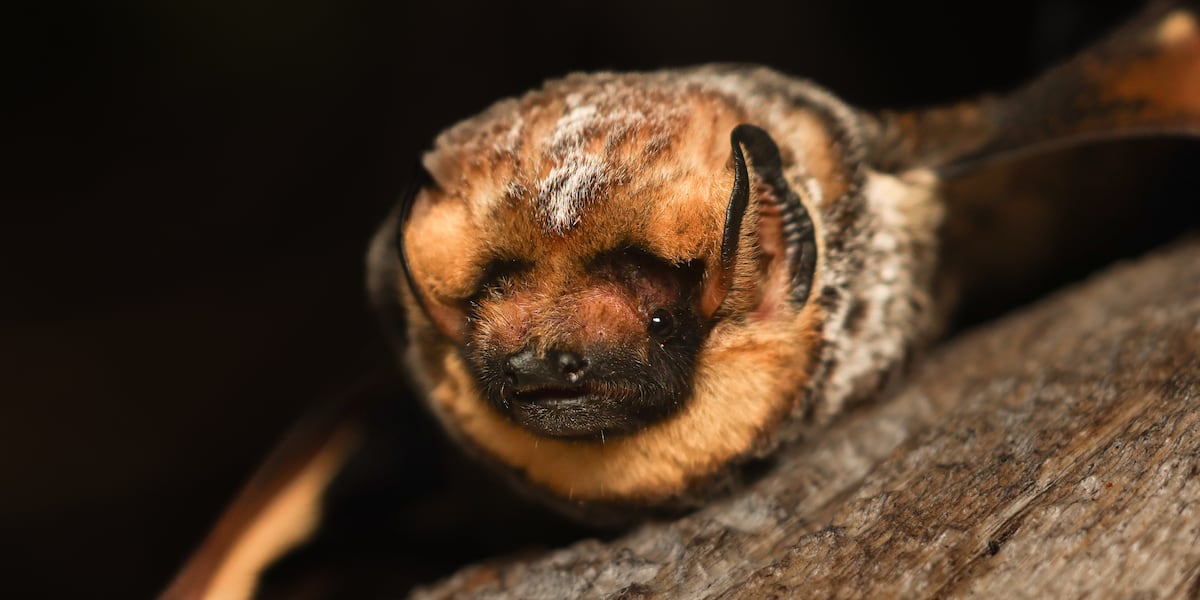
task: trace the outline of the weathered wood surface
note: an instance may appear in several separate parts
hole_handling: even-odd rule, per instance
[[[519,560],[469,567],[447,580],[417,591],[417,597],[478,596],[492,598],[643,597],[659,598],[772,597],[1112,597],[1117,598],[1200,597],[1200,240],[1191,240],[1139,261],[1118,266],[1084,284],[946,344],[933,353],[895,397],[808,437],[808,442],[787,451],[778,467],[751,489],[677,521],[648,524],[612,542],[584,541],[534,560]]]

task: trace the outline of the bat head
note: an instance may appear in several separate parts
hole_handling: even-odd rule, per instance
[[[702,301],[721,270],[712,248],[718,241],[731,183],[720,186],[729,150],[687,126],[702,99],[649,97],[595,89],[592,94],[554,95],[517,110],[491,112],[493,118],[445,135],[425,163],[435,183],[417,193],[403,235],[405,255],[417,296],[438,332],[454,344],[488,408],[533,435],[565,439],[615,438],[641,430],[677,412],[690,395],[696,358],[712,324],[713,308]]]
[[[771,450],[780,436],[780,424],[809,410],[807,383],[815,365],[830,303],[812,301],[823,271],[822,210],[837,218],[826,230],[842,233],[857,221],[857,172],[844,155],[853,141],[821,111],[796,109],[783,114],[735,92],[752,86],[735,71],[573,75],[515,100],[505,101],[443,133],[422,161],[426,178],[377,234],[370,257],[371,295],[383,314],[404,312],[395,334],[415,385],[450,434],[523,482],[574,502],[657,504],[678,499],[721,478],[729,466]],[[783,144],[767,131],[784,131]],[[778,103],[796,102],[777,92]]]

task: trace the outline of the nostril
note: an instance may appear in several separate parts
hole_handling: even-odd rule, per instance
[[[587,359],[577,353],[569,351],[563,351],[558,353],[556,359],[556,365],[560,373],[569,381],[573,383],[577,382],[584,374],[588,365]]]
[[[525,350],[506,357],[503,362],[502,367],[503,376],[509,384],[515,386],[520,384],[534,372],[537,361],[533,353],[529,350]]]

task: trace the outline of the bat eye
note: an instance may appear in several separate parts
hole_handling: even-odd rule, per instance
[[[674,327],[674,319],[668,311],[660,308],[655,310],[651,315],[649,320],[647,329],[652,336],[659,337],[664,337],[670,334]]]
[[[487,264],[475,286],[475,293],[467,300],[473,302],[487,296],[502,296],[514,277],[528,270],[531,266],[528,262],[518,259],[494,259]]]

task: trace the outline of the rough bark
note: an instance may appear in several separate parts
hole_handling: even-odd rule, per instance
[[[648,524],[611,542],[584,541],[533,560],[510,560],[469,567],[443,582],[416,591],[419,598],[474,596],[495,598],[638,597],[662,598],[775,597],[1200,597],[1200,240],[1193,239],[1137,262],[1119,265],[1087,282],[940,347],[916,371],[907,385],[889,400],[859,411],[785,452],[776,468],[750,489],[679,520]]]

